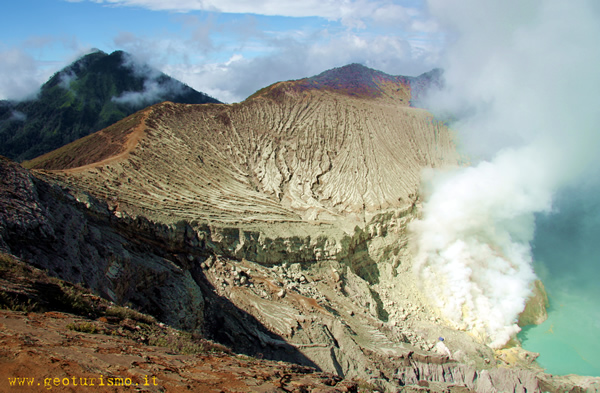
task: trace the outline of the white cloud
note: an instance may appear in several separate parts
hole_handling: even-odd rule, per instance
[[[378,23],[382,23],[390,25],[396,25],[400,23],[404,24],[409,23],[412,16],[410,10],[405,7],[399,5],[393,4],[387,4],[380,7],[376,7],[373,13],[373,17],[374,21]]]
[[[242,14],[250,14],[270,16],[299,17],[318,17],[334,21],[341,21],[343,25],[351,28],[362,29],[366,28],[370,20],[378,24],[406,23],[410,26],[409,20],[422,18],[422,10],[417,7],[408,8],[392,0],[306,0],[302,1],[292,0],[258,0],[254,1],[238,0],[89,0],[102,4],[117,6],[141,7],[152,10],[178,12],[203,11]]]
[[[136,6],[156,10],[185,12],[198,10],[245,14],[246,13],[273,16],[284,16],[299,17],[316,16],[333,19],[341,19],[343,10],[362,3],[358,1],[318,0],[297,1],[293,0],[260,0],[253,1],[237,0],[94,0],[98,3],[126,6]]]
[[[128,91],[123,93],[117,97],[113,97],[112,101],[122,104],[128,104],[134,106],[150,105],[151,104],[162,101],[167,95],[174,92],[175,93],[182,91],[180,87],[173,83],[168,85],[160,84],[155,79],[151,79],[144,81],[144,89],[141,91]]]
[[[124,59],[123,65],[133,71],[135,75],[144,79],[144,87],[142,91],[127,91],[118,96],[111,98],[114,102],[139,106],[152,104],[161,101],[166,97],[183,93],[183,85],[172,79],[166,81],[161,81],[162,73],[156,69],[150,66],[146,63],[140,61],[131,55],[127,54]]]
[[[27,119],[27,115],[24,113],[16,110],[12,110],[11,113],[11,117],[8,119],[22,122],[26,120]]]
[[[0,51],[0,74],[4,76],[0,80],[0,98],[19,100],[34,95],[39,89],[41,76],[38,62],[30,55],[23,50],[16,48],[11,48]]]
[[[15,46],[9,47],[0,45],[0,73],[3,77],[0,81],[0,99],[18,100],[35,98],[41,86],[57,71],[90,51],[88,47],[81,45],[76,37],[62,36],[30,36]],[[40,54],[55,50],[68,54],[58,59],[43,59]]]
[[[76,74],[72,71],[66,71],[60,73],[60,77],[59,86],[63,88],[64,89],[69,90],[70,88],[71,82],[77,78]]]
[[[148,64],[154,67],[158,67],[168,61],[169,56],[175,53],[181,53],[187,51],[183,42],[164,37],[157,38],[140,36],[128,31],[122,31],[114,37],[113,41],[116,48],[121,49],[135,56],[137,62]]]

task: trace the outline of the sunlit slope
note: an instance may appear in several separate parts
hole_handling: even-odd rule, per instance
[[[143,122],[143,130],[132,126],[142,135],[124,139],[137,141],[125,155],[122,148],[117,159],[104,159],[97,164],[82,166],[65,164],[64,156],[76,143],[29,163],[33,168],[52,170],[51,175],[76,184],[114,203],[116,209],[169,221],[183,219],[221,222],[335,220],[342,216],[358,222],[383,209],[407,206],[415,201],[422,168],[455,164],[457,159],[449,130],[425,110],[409,107],[410,87],[398,81],[379,78],[373,84],[382,94],[364,94],[354,86],[343,89],[324,88],[318,84],[306,87],[306,80],[279,83],[261,91],[242,103],[231,105],[190,105],[167,103],[158,104],[135,116]],[[88,155],[105,145],[97,143],[89,148]],[[360,72],[375,72],[363,67]]]

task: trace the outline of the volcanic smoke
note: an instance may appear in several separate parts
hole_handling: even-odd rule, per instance
[[[600,45],[596,42],[600,36],[600,7],[592,1],[518,1],[496,2],[431,0],[428,7],[440,24],[453,33],[446,37],[450,41],[444,64],[445,88],[430,95],[429,106],[437,116],[450,119],[451,126],[458,134],[459,149],[474,163],[470,166],[433,171],[424,175],[422,218],[410,225],[415,256],[414,269],[424,291],[447,319],[457,327],[477,334],[492,348],[501,347],[520,330],[516,324],[519,313],[523,310],[535,277],[530,243],[534,240],[536,214],[553,211],[552,197],[565,186],[576,184],[595,162],[600,145],[600,71]]]

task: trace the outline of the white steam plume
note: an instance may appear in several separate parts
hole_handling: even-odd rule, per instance
[[[600,146],[600,44],[600,8],[594,1],[578,0],[567,2],[559,0],[505,1],[499,2],[430,0],[430,11],[453,33],[445,67],[446,89],[431,97],[430,105],[435,113],[460,117],[453,127],[461,134],[460,147],[473,157],[481,161],[473,166],[429,175],[423,208],[423,218],[411,225],[416,249],[415,269],[425,290],[446,317],[458,327],[480,334],[491,347],[502,347],[519,329],[516,322],[530,292],[530,284],[535,278],[530,247],[535,227],[535,213],[551,210],[553,194],[595,162]]]

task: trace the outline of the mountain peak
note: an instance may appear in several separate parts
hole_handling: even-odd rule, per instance
[[[374,74],[384,74],[384,73],[368,67],[362,64],[358,63],[352,63],[340,67],[336,67],[325,71],[319,74],[307,79],[317,79],[322,78],[329,75],[336,75],[340,77],[350,77],[359,75],[364,76],[371,76]]]
[[[361,64],[353,63],[345,66],[328,70],[316,76],[307,79],[307,81],[315,87],[336,90],[347,90],[350,94],[355,93],[359,95],[363,93],[370,95],[378,90],[377,79],[389,79],[394,78],[384,73],[367,67]]]
[[[399,76],[393,76],[358,63],[352,63],[347,65],[331,69],[312,77],[291,81],[277,83],[259,91],[250,97],[265,95],[274,98],[280,97],[282,93],[300,92],[313,90],[328,91],[352,97],[373,99],[380,98],[391,99],[407,106],[410,101],[410,86],[409,77]]]

